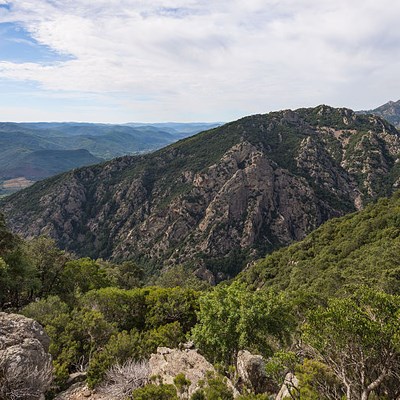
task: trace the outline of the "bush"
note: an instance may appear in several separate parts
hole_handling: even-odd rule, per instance
[[[206,385],[191,395],[191,400],[233,400],[234,397],[231,389],[227,387],[226,382],[226,378],[220,375],[215,375],[212,373],[208,373]]]
[[[178,400],[177,392],[174,386],[172,385],[161,384],[161,385],[150,384],[138,389],[137,389],[132,392],[132,396],[134,400]]]
[[[132,391],[144,386],[147,383],[150,371],[149,366],[147,361],[137,362],[131,359],[127,361],[122,365],[118,364],[113,365],[107,372],[104,382],[99,389],[100,393],[117,400],[129,397]]]
[[[101,351],[95,353],[90,361],[87,373],[87,384],[92,388],[100,383],[103,379],[108,369],[114,364],[118,363],[122,364],[130,360],[138,361],[144,358],[141,335],[135,330],[133,330],[129,333],[125,331],[113,335]]]

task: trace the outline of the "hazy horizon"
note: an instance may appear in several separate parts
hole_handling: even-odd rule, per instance
[[[398,55],[400,5],[388,0],[378,2],[368,1],[327,0],[323,2],[308,0],[251,0],[244,2],[237,0],[213,2],[209,0],[156,0],[150,3],[142,0],[99,0],[95,2],[84,0],[28,0],[24,1],[0,0],[0,120],[14,122],[73,122],[116,123],[142,122],[155,123],[167,121],[186,122],[231,121],[247,115],[325,104],[357,110],[375,108],[391,100],[400,99],[400,83],[397,78],[400,59]]]

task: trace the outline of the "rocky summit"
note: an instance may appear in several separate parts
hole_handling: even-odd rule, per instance
[[[382,117],[392,124],[398,129],[400,128],[400,100],[396,101],[390,101],[380,106],[375,109],[366,111],[361,111],[358,113],[365,114],[371,114]]]
[[[145,259],[159,267],[187,262],[197,265],[214,265],[214,272],[224,269],[223,257],[231,257],[230,265],[241,259],[238,254],[253,258],[304,237],[328,219],[361,209],[367,202],[391,193],[400,185],[400,134],[392,125],[378,116],[358,115],[347,108],[336,109],[323,105],[315,108],[283,111],[250,116],[180,141],[154,153],[142,156],[117,158],[104,164],[81,168],[40,182],[2,201],[1,207],[12,230],[26,237],[49,235],[57,240],[60,246],[79,255],[117,259]],[[230,277],[237,271],[224,270]]]

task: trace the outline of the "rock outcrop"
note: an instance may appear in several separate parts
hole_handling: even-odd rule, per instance
[[[34,400],[44,398],[44,394],[50,386],[52,379],[52,368],[51,357],[48,353],[48,350],[50,341],[40,324],[33,320],[25,317],[21,315],[13,314],[0,313],[0,398],[5,400],[10,399],[17,399]]]
[[[188,393],[189,397],[200,388],[200,381],[206,382],[208,373],[216,373],[215,368],[201,355],[195,350],[188,349],[182,350],[159,347],[156,354],[152,354],[149,361],[150,371],[150,376],[159,376],[164,384],[174,384],[174,378],[182,372],[191,383],[188,389]],[[227,381],[227,385],[231,388],[234,394],[238,394],[230,381]]]
[[[27,237],[45,234],[55,238],[60,246],[81,256],[123,259],[131,257],[144,257],[159,266],[177,265],[190,261],[208,281],[234,275],[243,267],[235,253],[242,252],[255,259],[276,248],[304,238],[310,232],[327,220],[363,208],[366,203],[381,196],[390,195],[400,184],[400,134],[394,127],[379,117],[358,115],[350,110],[320,106],[312,109],[288,110],[262,115],[250,116],[184,140],[152,154],[138,157],[122,157],[100,165],[79,169],[41,182],[3,201],[2,208],[13,231]]]
[[[115,400],[113,396],[107,396],[97,392],[96,390],[90,390],[86,384],[81,382],[79,382],[72,385],[66,390],[56,396],[53,400]]]
[[[252,355],[248,350],[239,351],[237,358],[237,372],[240,380],[247,388],[251,389],[254,393],[258,394],[265,393],[269,389],[268,384],[268,379],[266,373],[265,366],[265,362],[261,355]]]
[[[275,399],[276,400],[285,400],[292,397],[289,392],[295,393],[297,388],[298,388],[299,382],[296,376],[291,373],[288,373],[285,378],[282,386],[278,394]]]

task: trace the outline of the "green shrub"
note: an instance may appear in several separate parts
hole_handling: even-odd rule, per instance
[[[134,400],[178,400],[177,392],[174,386],[172,385],[161,384],[161,385],[150,384],[138,389],[137,389],[132,392],[132,396]]]

